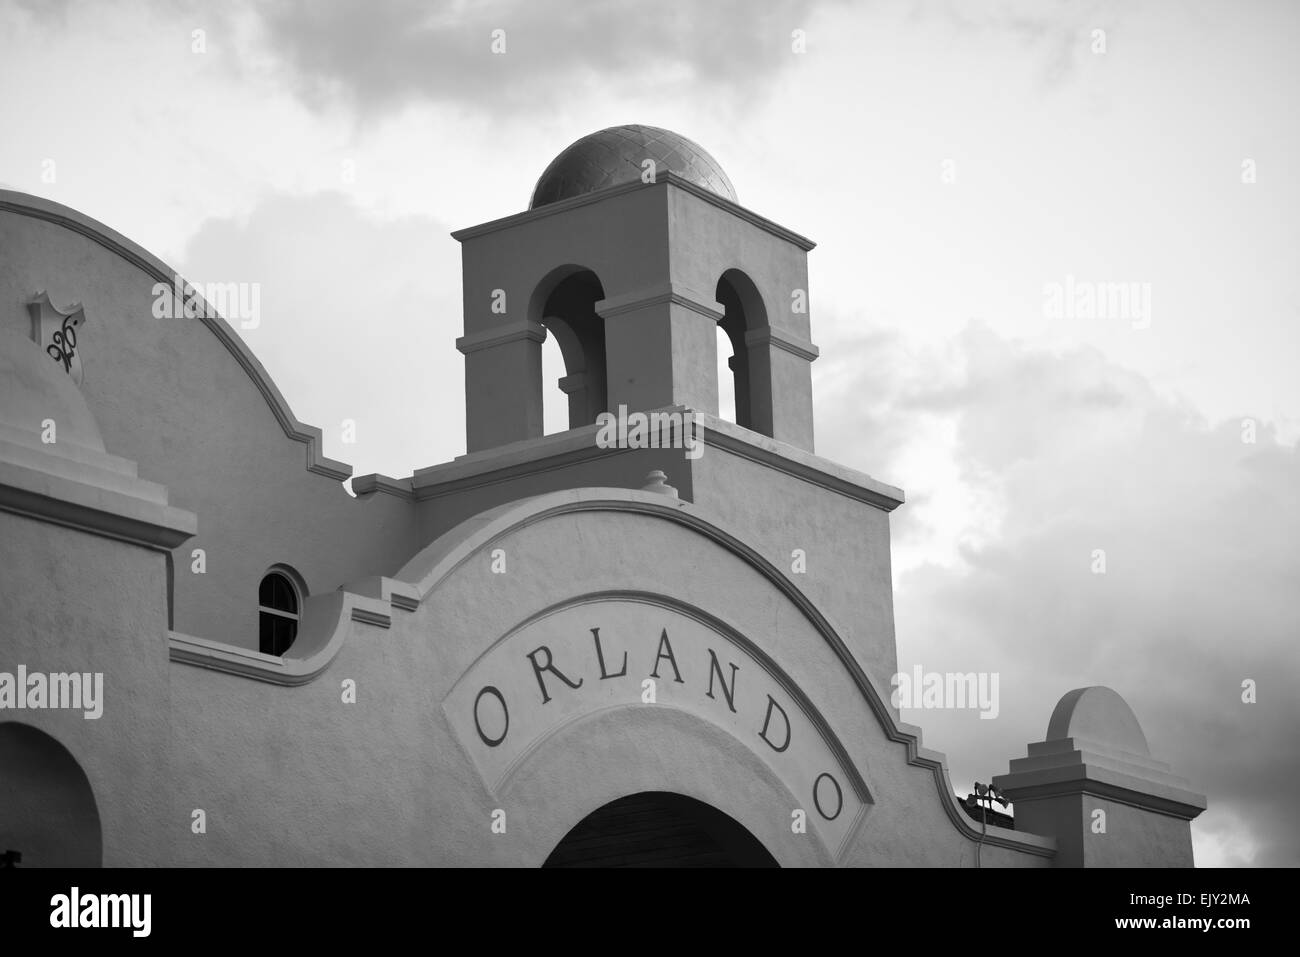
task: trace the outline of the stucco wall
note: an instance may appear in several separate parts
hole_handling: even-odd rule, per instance
[[[1187,821],[1087,793],[1082,793],[1016,803],[1017,819],[1027,826],[1058,834],[1058,866],[1113,867],[1190,867],[1194,865],[1190,828]],[[1104,831],[1096,829],[1103,819],[1094,816],[1098,810],[1104,813]]]
[[[723,273],[734,268],[744,273],[754,282],[763,298],[769,325],[810,338],[809,313],[793,313],[790,308],[792,290],[808,290],[806,252],[786,238],[739,218],[732,210],[713,204],[690,192],[670,186],[665,192],[671,240],[672,281],[712,293]]]
[[[693,497],[693,473],[681,450],[665,449],[611,449],[570,465],[542,460],[516,474],[487,472],[467,483],[458,481],[445,492],[435,486],[425,491],[436,496],[418,503],[418,511],[422,544],[430,542],[474,515],[507,503],[557,490],[590,487],[640,488],[651,470],[664,470],[668,481],[686,501]]]
[[[166,794],[174,769],[170,759],[172,709],[169,703],[164,554],[157,552],[0,511],[0,537],[6,556],[0,612],[0,670],[13,674],[23,664],[29,672],[103,673],[103,712],[99,719],[87,719],[81,710],[7,710],[0,712],[0,721],[18,721],[44,731],[63,745],[85,772],[97,804],[103,835],[104,866],[132,866],[165,863],[169,857],[164,836],[170,824]],[[23,866],[40,866],[40,853],[25,857]]]
[[[469,468],[469,461],[481,461],[480,471],[448,473],[442,490],[436,484],[422,489],[422,494],[441,493],[418,504],[423,541],[430,541],[471,516],[506,503],[561,489],[589,487],[640,488],[651,469],[662,470],[683,500],[705,506],[713,520],[785,572],[841,628],[853,652],[887,700],[896,666],[888,511],[745,456],[710,440],[697,459],[687,459],[681,450],[612,450],[566,465],[563,450],[574,443],[558,434],[521,446],[517,455],[504,456],[497,471],[490,470],[491,453],[458,461],[457,468]],[[805,572],[793,572],[793,550],[803,549]],[[417,484],[432,483],[439,469],[418,477]]]
[[[888,512],[721,449],[709,448],[694,465],[694,501],[709,511],[719,525],[731,531],[783,571],[838,625],[854,653],[887,701],[897,663],[893,613]],[[792,553],[796,548],[805,552],[806,572],[794,574]]]

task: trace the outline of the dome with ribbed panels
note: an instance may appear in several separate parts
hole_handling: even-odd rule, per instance
[[[561,152],[548,166],[536,184],[530,204],[532,209],[620,184],[641,180],[645,159],[655,160],[656,173],[671,172],[733,202],[738,202],[734,187],[717,162],[698,144],[672,131],[641,125],[625,125],[602,130],[581,138]]]

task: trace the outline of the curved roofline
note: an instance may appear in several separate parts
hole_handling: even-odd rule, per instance
[[[227,349],[244,370],[263,395],[274,416],[289,439],[306,444],[307,470],[342,482],[352,477],[352,465],[327,458],[323,453],[322,430],[297,420],[286,400],[263,366],[229,324],[199,295],[196,287],[194,298],[204,304],[197,316]],[[86,237],[135,266],[159,282],[184,287],[184,278],[156,256],[114,230],[81,212],[48,199],[14,190],[0,189],[0,211],[7,211],[52,223]]]

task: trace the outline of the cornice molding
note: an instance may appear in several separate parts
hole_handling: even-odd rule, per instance
[[[471,488],[559,468],[601,457],[625,453],[628,449],[603,449],[596,445],[597,424],[561,433],[520,441],[459,457],[447,463],[417,470],[410,479],[399,480],[377,475],[363,476],[352,483],[357,495],[378,491],[406,497],[408,482],[412,498],[422,502]],[[703,417],[705,446],[721,449],[801,480],[886,511],[892,511],[905,501],[904,491],[866,475],[706,413],[696,413]],[[648,411],[667,412],[694,412],[686,407],[678,406]]]
[[[1192,820],[1206,808],[1206,796],[1193,792],[1187,780],[1171,772],[1168,765],[1149,756],[1097,746],[1072,738],[1030,744],[1030,757],[1011,760],[1008,773],[993,778],[993,782],[1013,802],[1028,801],[1083,794],[1089,794],[1130,806],[1186,820]]]
[[[62,446],[31,446],[5,437],[13,433],[6,429],[0,436],[0,510],[152,549],[169,552],[196,534],[197,520],[194,513],[168,505],[166,487],[138,478],[133,463],[91,449]]]
[[[906,501],[903,490],[874,479],[867,475],[820,458],[813,454],[706,413],[702,413],[705,426],[705,443],[766,466],[825,489],[873,506],[887,512],[892,511]]]
[[[616,185],[480,224],[453,231],[450,235],[460,243],[526,223],[557,215],[620,195],[644,189],[673,186],[807,252],[815,248],[815,242],[672,172],[664,172],[657,175],[654,183],[643,183],[638,180]]]
[[[1087,795],[1142,810],[1151,811],[1182,820],[1191,821],[1205,810],[1206,804],[1204,797],[1187,791],[1185,799],[1172,798],[1122,784],[1091,777],[1077,781],[1063,781],[1030,786],[1022,784],[1012,785],[1010,792],[1000,784],[1007,776],[993,778],[994,783],[1014,803],[1064,796]]]
[[[541,343],[545,341],[547,334],[546,326],[529,318],[506,323],[459,337],[455,341],[456,348],[464,355],[516,341],[525,340]]]
[[[683,285],[669,283],[630,292],[595,302],[594,309],[600,317],[607,320],[644,309],[651,306],[663,304],[678,305],[720,323],[726,313],[713,298]]]
[[[387,494],[405,501],[415,501],[411,478],[399,479],[377,473],[373,473],[365,475],[352,477],[352,489],[354,494],[359,497],[377,493]]]
[[[747,346],[760,345],[768,345],[782,350],[811,362],[819,358],[819,349],[810,341],[781,330],[770,327],[766,327],[745,333],[744,340]]]

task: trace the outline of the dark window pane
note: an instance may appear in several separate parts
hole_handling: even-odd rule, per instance
[[[273,649],[275,616],[264,613],[259,613],[259,652],[266,654],[276,654]]]
[[[287,578],[279,575],[279,579],[283,594],[282,597],[282,604],[278,607],[282,610],[292,613],[298,612],[296,593],[293,587]]]
[[[296,638],[298,623],[294,620],[263,612],[259,616],[259,650],[263,653],[277,656],[281,656],[288,651]]]
[[[293,614],[297,614],[298,606],[296,593],[290,581],[283,575],[276,573],[271,573],[263,578],[259,591],[259,604],[263,607],[271,608]]]
[[[299,602],[296,590],[288,577],[275,571],[263,577],[259,587],[259,603],[262,608],[273,610],[282,614],[274,614],[264,610],[259,615],[259,651],[280,657],[289,649],[296,637],[298,624],[296,620],[284,617],[284,615],[297,615]]]
[[[297,622],[290,619],[281,618],[276,621],[276,637],[277,655],[282,655],[288,651],[296,636]]]

